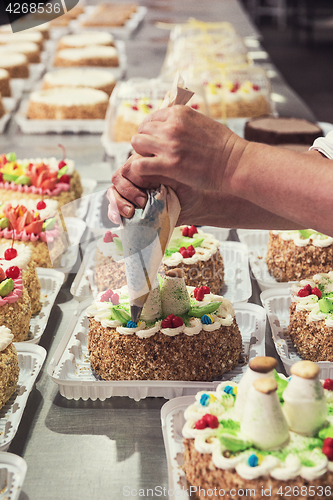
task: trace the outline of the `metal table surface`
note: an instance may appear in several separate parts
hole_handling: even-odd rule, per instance
[[[162,398],[148,398],[137,402],[125,397],[113,397],[103,402],[99,401],[67,400],[59,394],[57,387],[47,375],[46,368],[77,306],[69,291],[74,276],[72,273],[61,290],[40,343],[49,353],[35,387],[30,395],[17,433],[8,450],[25,458],[28,469],[19,500],[106,500],[126,498],[124,488],[128,487],[137,491],[158,486],[168,489],[168,475],[160,422],[160,408],[166,401]],[[169,33],[156,28],[155,21],[174,22],[183,22],[192,17],[206,21],[231,21],[241,36],[261,37],[237,0],[141,0],[141,4],[149,8],[146,19],[131,39],[125,42],[128,59],[127,77],[139,76],[156,77],[162,65]],[[50,134],[37,136],[21,134],[12,118],[8,131],[0,137],[1,151],[16,151],[19,157],[48,156],[59,155],[57,144],[61,142],[66,148],[68,156],[75,159],[77,168],[83,177],[93,177],[97,174],[93,164],[103,161],[104,152],[98,135]],[[315,119],[306,105],[288,86],[267,57],[261,60],[270,73],[278,113],[288,116],[294,116]],[[98,190],[108,186],[113,166],[111,162],[99,177]],[[259,303],[259,286],[253,281],[252,302]],[[273,348],[267,331],[267,350],[271,353]],[[259,57],[262,50],[260,46],[254,48]]]

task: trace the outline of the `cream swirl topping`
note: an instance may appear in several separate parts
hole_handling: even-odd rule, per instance
[[[303,237],[301,232],[296,230],[297,231],[272,231],[273,234],[278,236],[285,241],[293,241],[294,245],[302,247],[311,244],[315,246],[315,247],[324,248],[329,246],[333,244],[333,238],[314,231],[311,233],[312,230],[307,230],[310,232],[309,237]]]
[[[1,325],[3,326],[0,326],[0,350],[1,352],[7,348],[13,340],[14,336],[11,332],[11,330],[5,326]]]

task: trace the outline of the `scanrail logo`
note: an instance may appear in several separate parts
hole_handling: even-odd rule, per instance
[[[43,1],[35,0],[0,0],[0,25],[10,24],[13,32],[15,33],[36,27],[47,22],[51,21],[64,15],[76,6],[79,0],[47,0]]]

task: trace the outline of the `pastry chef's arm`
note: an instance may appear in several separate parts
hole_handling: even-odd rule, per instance
[[[181,216],[184,222],[190,205],[190,195],[196,196],[192,215],[194,223],[199,223],[194,215],[202,218],[206,216],[205,223],[211,220],[213,210],[214,224],[226,227],[239,227],[284,228],[310,227],[327,234],[333,234],[333,224],[331,216],[333,205],[332,189],[333,185],[333,170],[330,163],[316,151],[302,153],[245,141],[221,124],[183,105],[156,111],[144,121],[132,142],[134,148],[142,157],[134,156],[113,177],[114,187],[112,191],[120,212],[124,215],[123,209],[126,204],[130,206],[124,199],[133,202],[139,191],[124,181],[129,181],[139,187],[155,187],[163,182],[175,189],[180,199],[183,209]],[[230,216],[228,224],[225,219]]]

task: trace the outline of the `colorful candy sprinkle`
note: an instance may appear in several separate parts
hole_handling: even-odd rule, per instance
[[[200,398],[200,404],[203,406],[208,406],[210,401],[210,397],[209,395],[205,393],[206,394],[202,394]]]
[[[248,465],[251,467],[256,467],[258,465],[259,461],[258,456],[256,454],[252,454],[248,459]]]
[[[127,322],[126,327],[129,328],[137,328],[138,324],[138,323],[131,320]]]
[[[228,385],[226,387],[225,385],[224,392],[228,394],[234,395],[234,388],[232,386]]]
[[[201,323],[208,325],[213,323],[212,319],[207,315],[203,315],[201,318]]]

